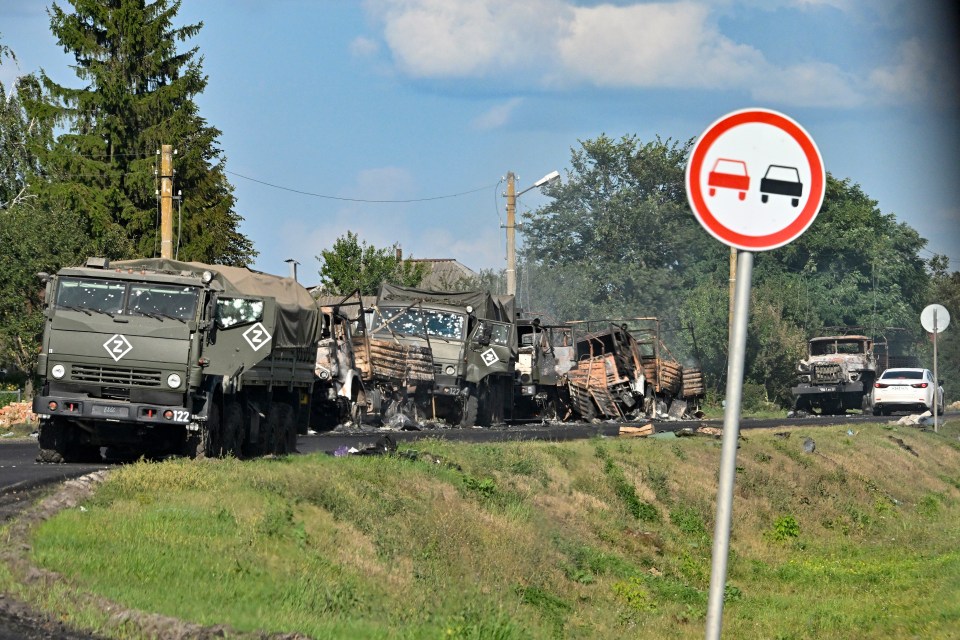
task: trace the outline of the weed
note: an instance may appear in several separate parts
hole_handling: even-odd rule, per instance
[[[682,533],[699,538],[706,535],[706,528],[703,519],[698,511],[690,505],[683,504],[671,510],[669,516],[671,521]]]
[[[800,525],[794,516],[790,515],[778,517],[774,522],[772,529],[766,533],[766,537],[771,540],[778,542],[783,542],[787,540],[799,537],[800,533]]]

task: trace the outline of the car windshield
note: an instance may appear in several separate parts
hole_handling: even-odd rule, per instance
[[[395,333],[414,335],[421,335],[425,333],[429,336],[457,340],[463,340],[464,333],[465,316],[457,313],[435,310],[413,308],[409,309],[385,307],[380,309],[380,317],[377,322],[376,333],[390,333],[391,329]]]
[[[199,298],[198,288],[175,285],[151,284],[88,278],[62,278],[59,282],[55,302],[57,307],[76,311],[104,313],[110,315],[136,315],[183,320],[194,318]]]
[[[881,379],[906,379],[910,380],[915,379],[919,380],[923,378],[923,372],[921,371],[888,370],[882,374]]]

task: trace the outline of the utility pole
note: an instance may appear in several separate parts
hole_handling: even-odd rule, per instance
[[[161,183],[160,194],[161,224],[161,237],[160,258],[173,259],[173,226],[172,213],[173,191],[172,145],[161,145],[160,179]]]
[[[506,272],[507,280],[507,295],[516,295],[516,250],[515,239],[516,177],[513,172],[507,172],[506,211],[507,215],[506,230],[507,264]]]

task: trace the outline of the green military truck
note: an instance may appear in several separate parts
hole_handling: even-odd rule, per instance
[[[175,454],[195,456],[256,455],[294,451],[298,416],[309,416],[309,404],[315,381],[319,311],[309,293],[295,281],[242,268],[160,259],[113,262],[97,257],[82,267],[63,268],[54,276],[42,274],[46,282],[45,328],[38,368],[43,388],[32,404],[40,418],[38,462],[97,460],[102,446],[116,456],[157,456]]]
[[[450,292],[411,288],[384,283],[379,291],[371,325],[371,335],[377,339],[429,349],[433,365],[433,386],[428,394],[417,394],[418,415],[464,426],[488,425],[502,422],[512,416],[514,371],[517,353],[513,296],[494,297],[487,291]]]

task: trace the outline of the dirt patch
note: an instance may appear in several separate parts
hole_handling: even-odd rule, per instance
[[[0,553],[0,558],[24,584],[52,585],[64,579],[59,574],[32,566],[29,559],[30,545],[30,532],[38,525],[64,509],[75,507],[91,496],[93,492],[106,478],[109,472],[104,469],[64,483],[54,492],[36,502],[49,489],[39,488],[25,494],[21,493],[16,501],[9,504],[0,504],[0,521],[13,519],[6,546]],[[225,625],[203,626],[167,616],[129,609],[93,594],[78,594],[78,601],[107,613],[107,633],[119,636],[139,635],[174,640],[204,640],[227,637],[248,640],[309,640],[308,636],[296,633],[239,632]],[[0,640],[14,639],[99,640],[103,637],[77,631],[60,621],[4,594],[0,594]],[[25,504],[31,504],[12,519],[11,512]]]

